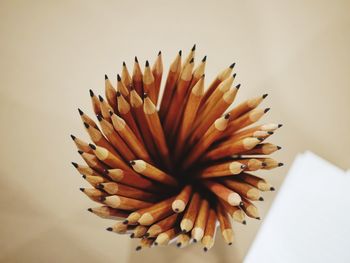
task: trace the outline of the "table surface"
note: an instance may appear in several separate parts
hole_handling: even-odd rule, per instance
[[[273,136],[273,141],[284,147],[275,157],[286,163],[285,167],[271,171],[267,177],[278,189],[295,155],[308,149],[345,169],[350,167],[350,117],[350,64],[349,3],[345,1],[227,1],[213,2],[179,0],[166,3],[151,0],[142,2],[120,1],[0,1],[0,71],[1,171],[0,262],[15,262],[125,262],[241,262],[253,240],[260,223],[249,220],[247,227],[235,224],[236,241],[232,247],[226,247],[219,236],[214,248],[205,256],[198,245],[180,251],[173,247],[152,249],[139,253],[133,252],[136,243],[125,236],[118,236],[103,230],[111,223],[92,216],[85,209],[93,205],[77,188],[86,185],[69,163],[80,159],[68,134],[87,138],[77,112],[78,106],[91,115],[89,88],[103,94],[104,74],[107,73],[114,82],[123,60],[130,64],[136,54],[143,65],[146,59],[153,61],[158,50],[162,50],[166,68],[179,49],[187,51],[197,42],[198,58],[208,55],[206,80],[212,79],[217,72],[231,63],[236,62],[237,81],[242,84],[237,101],[268,92],[269,96],[264,105],[273,107],[265,121],[281,122],[286,125]],[[275,195],[267,192],[264,196],[266,201],[259,205],[263,219]]]

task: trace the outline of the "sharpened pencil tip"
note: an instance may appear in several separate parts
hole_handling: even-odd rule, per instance
[[[248,223],[245,221],[245,220],[241,223],[245,225]]]
[[[189,63],[190,63],[190,64],[194,62],[194,58],[192,58]]]
[[[125,68],[126,66],[126,64],[124,60],[123,63],[122,63]]]
[[[266,108],[264,111],[264,113],[267,113],[270,109],[271,108]]]
[[[145,65],[147,67],[149,67],[149,62],[150,61],[146,60]]]
[[[85,113],[79,108],[78,107],[78,111],[80,115],[83,115]]]
[[[279,150],[283,148],[281,146],[277,146],[278,151]]]
[[[96,114],[98,121],[102,121],[102,117],[99,113],[97,116]]]
[[[105,73],[105,80],[109,79],[108,78],[108,77]]]
[[[111,227],[106,228],[107,231],[113,231],[113,228]]]
[[[90,143],[89,145],[91,149],[96,150],[96,146],[95,145]]]
[[[79,187],[80,191],[84,192],[85,189],[84,188],[80,188]]]
[[[78,152],[81,156],[84,152],[80,150],[79,151],[78,149]]]
[[[280,167],[284,165],[284,163],[278,163],[279,168]]]
[[[135,161],[131,160],[133,161],[129,161],[129,164],[132,166],[136,164]]]
[[[76,168],[78,168],[78,164],[74,162],[71,162],[72,165]]]
[[[158,53],[158,55],[159,57],[162,53],[160,50]]]
[[[94,95],[94,93],[90,88],[89,92],[91,97],[95,96]]]
[[[87,211],[92,212],[93,212],[92,208],[88,208]]]
[[[193,239],[193,242],[196,243],[197,243],[197,239]]]
[[[261,218],[260,217],[256,217],[257,220],[261,220]]]
[[[140,246],[138,246],[134,249],[137,251],[141,250],[143,248]]]
[[[226,119],[226,120],[230,118],[230,113],[226,113],[228,114],[225,114],[224,119]]]
[[[194,44],[191,50],[191,51],[195,51],[196,49],[196,44]]]
[[[278,124],[278,128],[282,127],[284,125],[282,124]]]
[[[240,89],[241,85],[242,84],[238,84],[236,87],[236,89]]]
[[[119,74],[117,74],[117,81],[121,81],[121,78]]]
[[[179,56],[182,56],[182,50],[178,50],[180,51],[178,52]]]
[[[179,248],[181,247],[181,243],[179,242],[175,245]]]
[[[265,139],[263,138],[256,138],[260,141],[263,141]]]
[[[134,238],[135,234],[133,233],[131,233],[130,236],[130,238]]]
[[[155,244],[153,245],[158,246],[158,243],[156,242],[153,243]]]
[[[100,101],[101,102],[105,101],[104,100],[102,96],[101,95],[98,96]]]
[[[269,95],[267,94],[263,94],[262,97],[264,99]]]
[[[112,110],[109,110],[109,115],[112,116],[114,114]]]
[[[232,242],[229,242],[228,245],[231,246],[232,244]]]
[[[202,62],[205,62],[207,58],[206,54],[202,60]]]
[[[264,201],[264,198],[263,197],[259,197],[259,201]]]
[[[121,95],[121,94],[118,90],[116,93],[117,98],[118,97],[122,96]]]
[[[237,74],[238,73],[235,73],[231,76],[234,78],[236,78]]]
[[[203,248],[204,252],[207,252],[209,250],[207,249],[209,248],[205,247]]]
[[[275,191],[275,188],[274,187],[270,187],[270,191]]]
[[[89,124],[85,122],[84,123],[85,128],[89,128]]]
[[[232,70],[234,68],[236,63],[233,63],[229,66]]]
[[[138,63],[138,59],[136,55],[134,59],[135,63]]]
[[[271,131],[266,132],[270,135],[273,135],[275,133]]]
[[[72,138],[73,142],[76,138],[75,136],[71,134],[70,137]]]
[[[86,175],[82,175],[82,178],[85,179],[86,179]]]

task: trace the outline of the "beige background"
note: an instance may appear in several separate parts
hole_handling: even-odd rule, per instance
[[[350,22],[349,1],[142,1],[18,1],[0,1],[0,115],[1,129],[0,262],[190,262],[241,262],[259,226],[257,222],[249,221],[247,226],[235,225],[236,241],[233,247],[226,247],[219,236],[215,248],[205,256],[197,245],[181,251],[173,247],[152,249],[139,253],[134,252],[135,243],[125,236],[118,236],[103,230],[111,224],[88,213],[85,209],[93,204],[77,189],[85,184],[70,164],[71,161],[80,161],[69,134],[87,138],[77,112],[78,106],[91,115],[88,88],[102,94],[105,72],[114,80],[123,60],[130,64],[135,54],[143,64],[146,59],[153,59],[160,48],[163,52],[166,67],[179,49],[187,50],[196,42],[198,46],[198,58],[208,54],[207,79],[211,79],[218,71],[232,62],[237,62],[238,81],[242,83],[238,100],[267,92],[271,95],[265,103],[273,108],[266,118],[271,121],[284,122],[285,126],[272,139],[285,149],[274,156],[290,165],[296,153],[309,149],[343,168],[350,168],[350,51]],[[279,188],[289,165],[275,171],[268,177]],[[268,193],[261,207],[263,218],[275,194]]]

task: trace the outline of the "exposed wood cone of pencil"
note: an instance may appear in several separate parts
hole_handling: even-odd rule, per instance
[[[271,170],[284,164],[268,156],[282,148],[268,141],[270,137],[283,125],[272,123],[257,123],[264,115],[268,114],[270,108],[262,105],[268,94],[262,94],[240,102],[236,101],[240,90],[246,88],[235,81],[239,78],[234,71],[235,63],[229,63],[212,81],[207,82],[205,71],[207,57],[197,60],[195,56],[197,46],[193,46],[188,55],[183,59],[181,50],[176,54],[170,65],[167,76],[163,77],[163,70],[162,52],[158,53],[152,64],[148,59],[142,64],[136,56],[132,66],[128,67],[124,61],[120,72],[115,74],[115,81],[106,75],[104,80],[105,90],[97,92],[90,90],[91,103],[96,120],[79,108],[80,117],[90,140],[71,136],[83,161],[71,163],[79,173],[91,186],[79,189],[97,204],[87,210],[99,217],[116,220],[114,224],[107,226],[107,230],[120,234],[128,234],[132,238],[141,240],[136,251],[151,247],[173,244],[180,248],[195,243],[207,251],[214,245],[216,233],[221,234],[225,242],[229,245],[236,243],[233,221],[244,225],[249,224],[248,218],[261,219],[256,204],[263,201],[262,192],[276,190],[264,177],[255,175],[261,170]]]

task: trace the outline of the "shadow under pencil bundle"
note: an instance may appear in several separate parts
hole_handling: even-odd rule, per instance
[[[275,190],[265,179],[251,173],[260,169],[268,170],[284,165],[268,156],[281,148],[266,141],[282,125],[272,123],[255,125],[257,121],[270,109],[257,107],[266,98],[267,94],[261,95],[230,107],[233,103],[240,86],[233,84],[236,76],[233,72],[234,64],[220,72],[205,90],[205,56],[195,68],[195,45],[183,62],[181,50],[170,65],[162,98],[160,100],[160,89],[163,72],[162,55],[160,51],[153,66],[147,61],[143,72],[136,57],[132,74],[130,74],[125,63],[115,85],[105,76],[105,98],[96,95],[90,90],[93,109],[99,125],[87,115],[79,109],[80,116],[93,144],[71,135],[85,164],[72,163],[82,176],[91,184],[92,188],[81,188],[82,192],[100,205],[87,210],[103,218],[115,219],[116,223],[106,230],[122,234],[129,233],[131,238],[140,238],[140,243],[136,250],[157,245],[165,245],[175,239],[177,247],[186,247],[191,241],[201,243],[205,252],[214,245],[216,229],[221,233],[226,243],[231,245],[234,239],[231,219],[246,225],[246,216],[256,219],[260,219],[258,211],[253,202],[263,200],[261,192]]]

